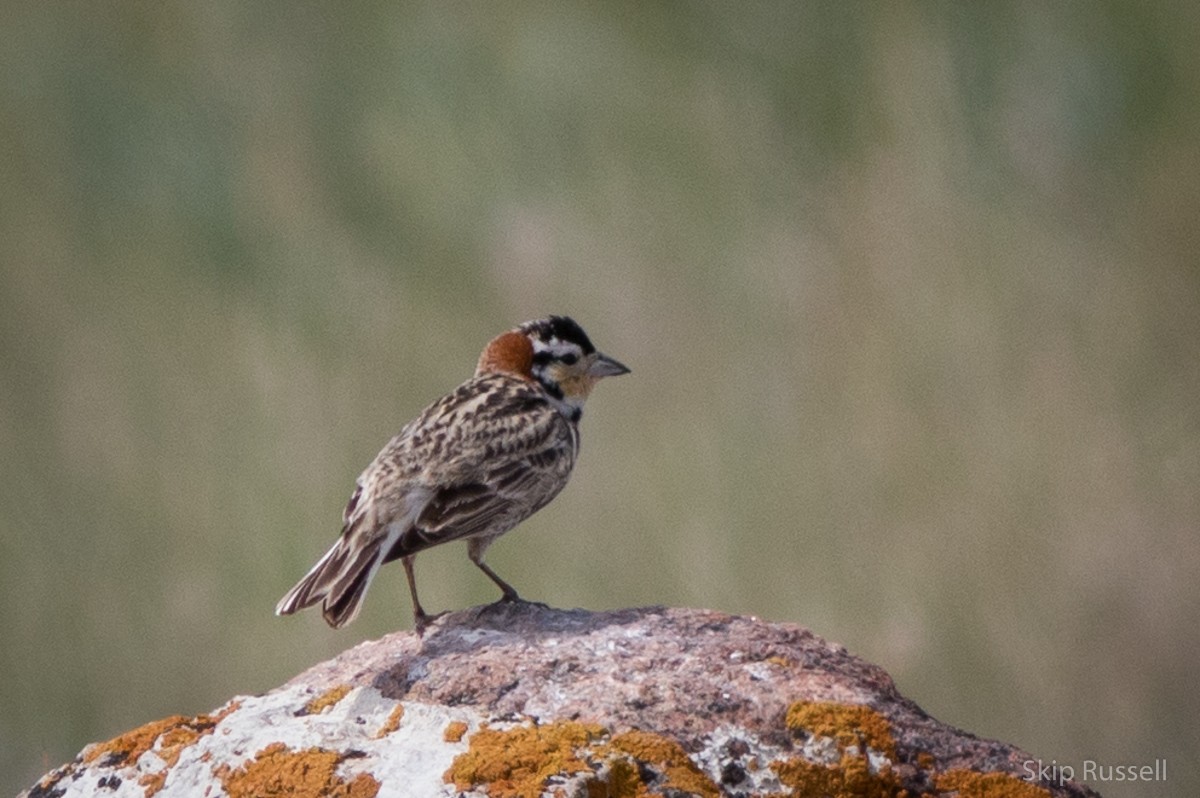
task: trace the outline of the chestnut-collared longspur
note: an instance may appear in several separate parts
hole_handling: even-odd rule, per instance
[[[418,600],[413,570],[414,555],[428,548],[455,540],[466,540],[469,558],[503,591],[502,600],[519,600],[517,592],[482,561],[488,545],[552,500],[567,483],[579,450],[578,425],[585,401],[598,379],[628,373],[626,366],[596,351],[584,331],[569,317],[555,316],[525,323],[493,339],[482,352],[473,378],[431,405],[393,437],[361,475],[345,509],[341,537],[298,584],[281,599],[275,613],[284,616],[320,602],[325,620],[336,629],[355,619],[369,584],[381,565],[400,558],[405,568],[417,630],[422,632],[430,619]]]

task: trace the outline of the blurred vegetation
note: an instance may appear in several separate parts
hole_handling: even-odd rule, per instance
[[[634,374],[599,388],[584,424],[584,454],[572,485],[558,500],[492,549],[488,560],[528,596],[561,606],[696,605],[803,624],[888,668],[904,691],[941,719],[1061,762],[1143,763],[1169,758],[1172,794],[1196,793],[1200,585],[1200,16],[1194,6],[1122,3],[858,4],[246,4],[242,3],[8,3],[0,11],[0,764],[0,793],[13,793],[87,744],[167,714],[206,712],[234,694],[263,691],[342,648],[411,623],[400,569],[383,571],[357,624],[335,634],[314,615],[277,620],[273,604],[331,542],[354,477],[404,421],[467,376],[488,337],[526,318],[569,312]],[[457,547],[421,557],[417,574],[431,610],[492,601],[495,591]]]

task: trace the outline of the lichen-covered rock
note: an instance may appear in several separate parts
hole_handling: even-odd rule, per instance
[[[1096,795],[1078,784],[1030,783],[1021,764],[1034,758],[1002,742],[986,741],[939,723],[898,694],[888,674],[801,628],[698,610],[652,608],[609,612],[563,611],[525,603],[491,605],[444,616],[421,637],[401,632],[355,647],[262,697],[236,698],[207,716],[166,718],[85,749],[76,760],[46,775],[22,796],[33,798],[84,796],[210,796],[490,796],[496,798],[623,796],[1002,796],[1008,798]]]

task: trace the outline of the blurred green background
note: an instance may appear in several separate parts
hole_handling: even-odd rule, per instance
[[[634,374],[598,388],[583,424],[584,456],[565,494],[490,551],[489,561],[529,597],[562,606],[692,605],[802,624],[889,669],[903,691],[940,719],[1069,765],[1170,762],[1170,785],[1100,786],[1106,795],[1196,794],[1200,731],[1200,16],[1195,5],[1140,4],[246,4],[229,2],[11,3],[0,14],[0,793],[12,794],[89,743],[168,714],[206,712],[235,694],[263,691],[342,649],[412,623],[401,568],[384,570],[355,625],[332,633],[315,613],[278,620],[273,605],[331,543],[354,479],[383,443],[423,406],[467,377],[485,340],[527,318],[568,312]],[[497,593],[457,546],[421,556],[417,574],[431,611],[491,601]]]

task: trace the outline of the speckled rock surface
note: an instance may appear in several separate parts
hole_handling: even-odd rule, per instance
[[[654,608],[605,612],[565,611],[519,602],[475,608],[441,617],[421,638],[407,631],[362,644],[312,668],[265,696],[237,698],[207,716],[160,720],[85,749],[76,760],[46,775],[22,796],[244,796],[269,795],[398,796],[792,795],[1095,796],[1079,784],[1029,783],[1023,763],[1035,757],[1002,743],[980,739],[940,723],[898,694],[888,673],[796,626],[699,610]]]

